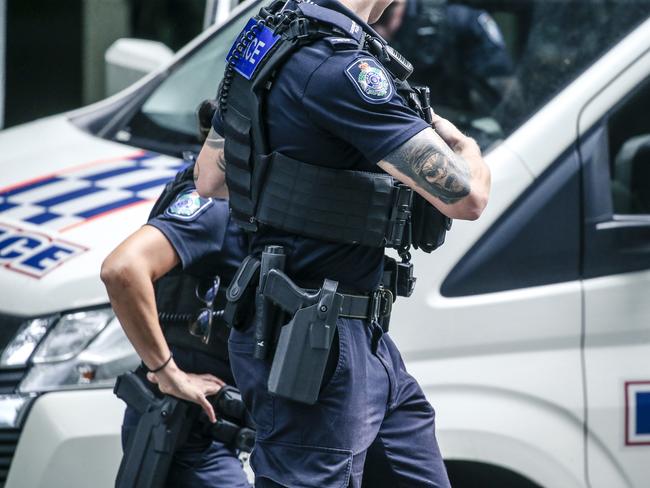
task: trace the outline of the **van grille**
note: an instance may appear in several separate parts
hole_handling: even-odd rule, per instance
[[[3,351],[5,348],[14,337],[21,325],[28,318],[4,314],[0,313],[0,351]]]
[[[0,429],[0,488],[4,487],[6,482],[11,462],[13,458],[20,435],[20,429]]]
[[[2,314],[0,314],[0,355],[15,336],[22,323],[28,318]],[[26,373],[26,367],[13,367],[9,368],[0,368],[0,394],[13,394]],[[0,469],[2,469],[1,464]]]

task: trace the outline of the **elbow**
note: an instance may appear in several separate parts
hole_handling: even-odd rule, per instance
[[[103,261],[100,272],[100,277],[106,288],[109,295],[113,295],[117,291],[121,289],[128,288],[132,282],[132,269],[127,262],[120,258],[120,255],[111,254]]]
[[[466,220],[473,221],[478,220],[487,206],[488,198],[487,194],[477,194],[472,196],[466,207],[465,211],[466,215],[464,219]]]
[[[195,187],[197,191],[202,198],[227,198],[228,194],[222,181],[218,181],[214,182],[209,180],[208,178],[201,177],[195,180]]]
[[[195,180],[195,186],[197,191],[202,198],[209,198],[215,196],[211,190],[212,190],[208,184],[207,186],[205,179],[201,178]]]
[[[454,214],[449,216],[455,219],[462,220],[474,221],[480,218],[488,203],[488,193],[481,191],[473,191],[462,200],[462,201],[457,204]]]

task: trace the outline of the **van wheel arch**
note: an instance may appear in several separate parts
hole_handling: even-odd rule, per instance
[[[543,488],[542,486],[534,482],[522,475],[511,470],[497,465],[474,461],[454,460],[446,460],[445,463],[451,483],[454,488],[470,488],[485,487],[514,488]]]

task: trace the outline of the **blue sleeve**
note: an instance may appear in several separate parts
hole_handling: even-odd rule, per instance
[[[179,194],[176,198],[163,213],[149,220],[147,224],[156,228],[163,233],[178,254],[183,270],[195,269],[202,263],[209,261],[218,261],[217,255],[222,252],[229,219],[228,201],[224,200],[200,197],[195,189],[189,189]]]
[[[312,122],[320,128],[353,146],[371,162],[375,164],[416,134],[428,127],[427,123],[418,117],[416,113],[407,106],[401,96],[397,94],[392,80],[383,67],[375,58],[355,51],[333,53],[311,75],[306,85],[302,101]]]

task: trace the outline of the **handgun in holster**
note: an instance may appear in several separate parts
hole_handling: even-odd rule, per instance
[[[289,321],[281,327],[268,380],[268,390],[272,394],[307,404],[314,404],[318,397],[337,325],[337,319],[339,315],[343,298],[337,291],[338,282],[325,279],[321,289],[312,294],[295,285],[289,277],[278,269],[270,269],[266,276],[263,292],[264,296],[292,317]]]
[[[216,440],[244,452],[251,452],[255,439],[255,426],[246,411],[239,392],[235,387],[223,386],[218,393],[208,398],[215,410],[218,422],[211,424],[198,405],[168,395],[158,398],[135,373],[129,372],[118,377],[113,392],[141,415],[135,431],[129,438],[118,472],[115,484],[116,488],[159,488],[164,486],[167,478],[174,452],[186,442],[191,429],[197,421],[203,423],[203,429]]]
[[[189,403],[167,395],[158,399],[136,374],[130,372],[118,377],[114,389],[115,394],[138,412],[141,416],[134,433],[129,439],[119,468],[115,484],[116,488],[156,488],[164,486],[174,452],[186,441],[191,427],[198,413]]]

